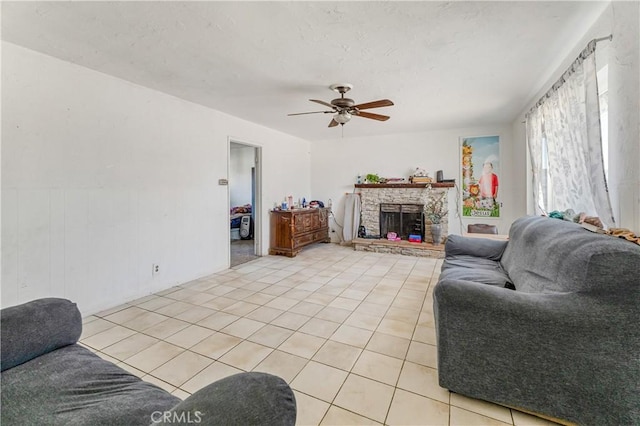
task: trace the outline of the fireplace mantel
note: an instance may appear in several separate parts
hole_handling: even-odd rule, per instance
[[[429,187],[434,188],[453,188],[456,184],[452,182],[433,182],[431,183],[409,183],[387,184],[355,184],[354,187],[357,188],[425,188]]]

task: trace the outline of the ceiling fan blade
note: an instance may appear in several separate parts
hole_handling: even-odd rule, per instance
[[[286,114],[289,116],[304,115],[309,114],[326,113],[335,113],[335,111],[317,111],[313,112],[309,112],[297,113]]]
[[[379,100],[361,104],[356,105],[352,108],[356,108],[361,110],[366,109],[376,108],[389,106],[393,106],[394,104],[393,102],[387,99],[381,99],[383,100]]]
[[[359,111],[353,115],[376,120],[381,121],[385,121],[389,119],[390,118],[389,116],[372,113],[367,112],[363,111]]]
[[[332,119],[328,126],[329,127],[333,127],[338,126],[339,123],[334,119]]]
[[[310,99],[310,101],[318,103],[325,106],[329,107],[333,109],[335,109],[337,108],[333,105],[324,101],[320,100]]]

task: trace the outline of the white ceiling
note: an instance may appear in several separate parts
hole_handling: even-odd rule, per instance
[[[323,110],[322,106],[307,101],[312,98],[328,101],[338,96],[327,88],[332,83],[351,83],[355,87],[349,94],[358,104],[388,97],[396,105],[369,111],[392,116],[386,123],[356,117],[344,126],[344,136],[360,136],[476,126],[512,122],[606,7],[606,2],[549,1],[515,2],[172,2],[2,2],[2,38],[7,41],[249,120],[311,141],[341,136],[339,128],[327,128],[331,115],[319,114],[287,117],[287,113]]]

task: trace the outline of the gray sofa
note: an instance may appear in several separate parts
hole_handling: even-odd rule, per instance
[[[173,424],[226,425],[294,425],[296,417],[296,403],[293,393],[285,381],[278,377],[264,373],[241,373],[215,382],[198,391],[183,401],[152,384],[145,382],[110,362],[102,359],[77,343],[82,330],[82,319],[76,305],[67,299],[41,299],[17,306],[3,309],[0,314],[1,326],[1,425],[145,425],[161,423]]]
[[[510,229],[508,242],[451,235],[445,246],[446,256],[438,282],[434,290],[434,309],[438,348],[439,385],[454,392],[566,421],[587,425],[640,425],[640,246],[615,237],[589,232],[576,223],[542,217],[525,217],[515,221]]]

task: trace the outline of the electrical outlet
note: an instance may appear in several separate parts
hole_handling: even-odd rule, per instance
[[[152,276],[158,275],[160,271],[159,266],[158,264],[153,264],[152,267]]]

